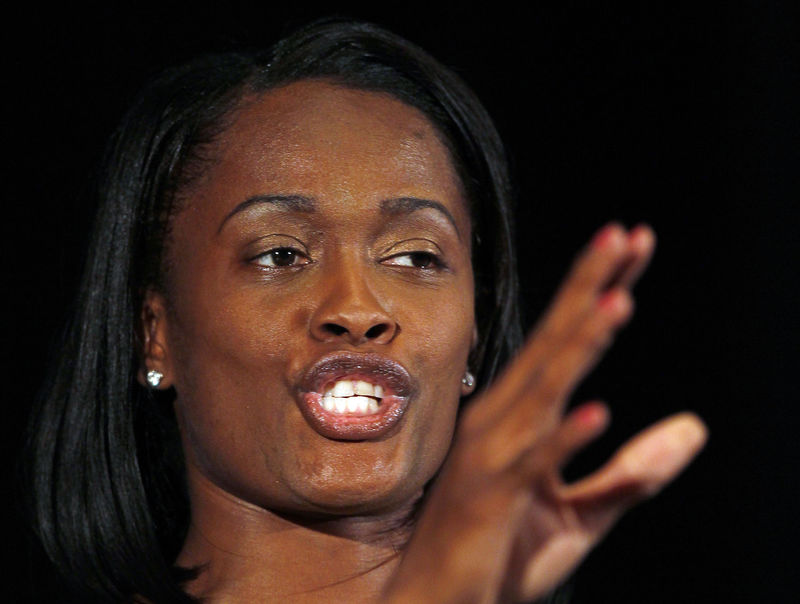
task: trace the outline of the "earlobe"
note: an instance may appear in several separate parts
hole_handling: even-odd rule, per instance
[[[172,386],[172,373],[170,369],[167,340],[167,323],[166,302],[163,295],[153,290],[148,290],[143,301],[140,319],[141,323],[142,361],[140,365],[137,377],[139,382],[144,386],[156,389],[166,389]],[[154,379],[155,376],[160,376],[158,380]]]

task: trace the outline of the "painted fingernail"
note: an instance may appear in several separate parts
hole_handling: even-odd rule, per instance
[[[603,404],[599,402],[590,402],[582,405],[573,412],[575,421],[585,427],[589,427],[597,429],[604,427],[609,423],[610,415],[607,407]]]
[[[623,318],[630,314],[633,302],[629,294],[618,289],[612,289],[601,296],[597,303],[599,308]]]
[[[600,249],[611,247],[616,242],[618,242],[623,231],[622,225],[613,221],[601,229],[595,236],[592,242],[593,248]]]

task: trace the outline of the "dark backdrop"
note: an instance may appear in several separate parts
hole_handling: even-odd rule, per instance
[[[632,512],[583,565],[572,582],[573,602],[664,602],[793,601],[794,545],[799,542],[792,489],[798,463],[797,322],[797,255],[794,236],[798,221],[798,18],[791,2],[751,2],[740,4],[650,4],[636,9],[560,2],[512,12],[495,5],[477,11],[404,5],[367,9],[337,5],[340,13],[378,22],[415,41],[461,73],[485,101],[509,147],[520,192],[518,223],[525,306],[529,325],[542,310],[577,248],[606,220],[647,221],[657,229],[661,243],[650,272],[638,289],[638,316],[575,398],[600,397],[611,402],[615,421],[608,435],[575,462],[569,475],[587,471],[637,429],[674,410],[694,409],[707,420],[712,434],[708,448],[686,474],[653,501]],[[93,204],[83,194],[104,142],[136,89],[159,68],[202,50],[229,48],[234,43],[265,44],[294,26],[331,11],[269,7],[232,10],[109,9],[44,13],[32,5],[6,15],[4,64],[3,257],[5,261],[4,288],[4,453],[10,469],[30,403],[43,377],[48,346],[67,313],[79,270]],[[21,595],[48,581],[47,574],[23,554],[24,529],[10,511],[8,547],[20,563],[6,575]],[[13,481],[10,470],[2,495],[11,504]]]

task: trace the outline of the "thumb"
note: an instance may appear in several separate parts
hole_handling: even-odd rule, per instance
[[[605,465],[589,476],[572,484],[564,485],[560,493],[561,500],[575,504],[588,528],[593,526],[595,534],[604,534],[619,516],[636,503],[655,494],[677,477],[702,449],[708,438],[707,428],[700,418],[690,412],[684,412],[663,419],[644,430],[625,443]]]

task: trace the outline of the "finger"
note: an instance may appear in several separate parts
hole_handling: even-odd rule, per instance
[[[643,431],[629,441],[601,468],[588,477],[563,488],[561,494],[564,501],[587,504],[598,512],[606,510],[620,513],[641,499],[654,495],[677,476],[701,450],[707,440],[708,434],[706,426],[696,415],[687,412],[674,415],[664,419]]]
[[[576,262],[574,269],[560,290],[543,324],[542,332],[568,333],[570,329],[583,314],[591,312],[598,299],[612,289],[621,289],[630,291],[633,286],[649,263],[655,249],[655,234],[647,225],[639,225],[628,234],[620,225],[612,223],[600,231],[587,249]]]
[[[628,237],[629,251],[629,257],[619,274],[609,285],[609,287],[623,287],[630,290],[637,281],[651,260],[656,244],[655,232],[648,226],[643,224],[634,228]]]
[[[527,455],[527,451],[545,435],[555,431],[562,421],[563,410],[569,395],[576,385],[598,360],[604,350],[610,345],[614,332],[630,317],[633,307],[632,299],[626,291],[615,290],[600,299],[595,309],[565,343],[556,349],[520,392],[513,393],[513,400],[506,402],[502,412],[488,424],[470,424],[469,429],[476,432],[484,431],[485,436],[484,447],[493,451],[492,456],[498,464],[503,465]],[[475,407],[471,412],[481,410]]]
[[[519,398],[521,391],[528,389],[530,383],[538,377],[545,361],[549,361],[570,335],[574,333],[593,311],[598,303],[599,294],[615,276],[619,274],[629,256],[628,251],[627,235],[620,225],[612,223],[601,230],[576,261],[571,272],[538,327],[534,330],[515,361],[504,371],[493,387],[494,396],[486,400],[482,414],[490,417],[507,413],[507,407]],[[645,266],[637,262],[631,271],[641,271]]]
[[[616,223],[610,223],[596,234],[592,241],[576,259],[567,277],[559,289],[538,331],[556,334],[568,332],[571,325],[592,307],[598,297],[609,285],[629,261],[629,252],[628,237],[624,228]]]
[[[527,482],[543,480],[542,484],[548,489],[553,490],[561,485],[560,471],[575,454],[605,431],[610,421],[610,414],[606,405],[597,401],[583,404],[570,412],[557,429],[543,442],[536,443],[529,451],[522,461]]]
[[[601,435],[607,428],[610,422],[610,413],[608,407],[600,401],[593,401],[581,405],[570,412],[564,420],[563,425],[559,432],[556,451],[557,458],[556,463],[559,470],[566,466],[573,456]]]
[[[610,345],[617,330],[631,318],[633,311],[633,301],[629,293],[623,290],[616,289],[609,292],[596,303],[594,310],[569,336],[561,346],[553,352],[540,374],[516,400],[516,420],[530,426],[539,426],[541,430],[546,430],[559,422],[569,396],[580,381],[595,365],[604,352]]]
[[[540,377],[532,388],[532,395],[542,400],[551,411],[560,417],[567,398],[576,385],[595,365],[603,353],[610,345],[617,330],[623,326],[632,316],[634,308],[634,302],[628,291],[617,288],[608,292],[597,301],[592,312],[574,330],[559,349],[552,355]]]

